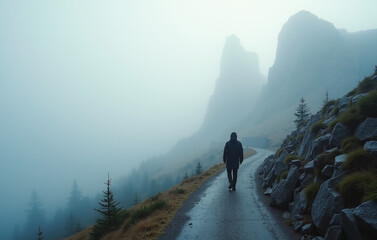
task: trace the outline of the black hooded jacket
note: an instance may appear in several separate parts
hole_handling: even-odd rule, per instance
[[[237,139],[237,135],[234,131],[231,135],[231,139],[225,144],[223,155],[223,160],[225,164],[226,162],[226,167],[229,169],[237,169],[239,168],[239,164],[242,163],[243,159],[243,148],[241,142],[240,143]]]

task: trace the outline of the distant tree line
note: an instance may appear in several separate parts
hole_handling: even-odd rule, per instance
[[[11,240],[28,239],[35,239],[40,238],[52,240],[57,239],[61,239],[72,235],[95,223],[99,218],[100,212],[93,210],[95,209],[99,210],[98,204],[104,199],[100,194],[91,198],[83,195],[76,181],[74,181],[66,204],[63,208],[56,209],[55,213],[51,219],[47,220],[45,211],[41,201],[36,190],[32,192],[29,204],[26,213],[26,222],[22,227],[15,226]],[[170,188],[179,183],[184,179],[199,174],[210,167],[219,162],[219,158],[221,150],[217,149],[206,154],[189,162],[177,171],[166,171],[167,163],[161,164],[155,159],[143,162],[137,170],[135,169],[125,177],[114,182],[111,192],[115,195],[117,200],[119,209],[127,209],[149,197],[153,196]],[[157,174],[162,171],[170,173],[168,174]]]

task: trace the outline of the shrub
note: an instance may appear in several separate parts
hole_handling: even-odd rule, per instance
[[[157,193],[157,194],[150,197],[151,200],[154,201],[158,200],[161,194],[159,193]]]
[[[332,131],[336,124],[340,122],[337,118],[336,120],[335,120],[329,124],[328,128],[329,132],[333,132]]]
[[[158,200],[146,207],[141,207],[131,212],[130,217],[129,223],[132,224],[133,224],[147,217],[153,212],[158,209],[160,209],[166,206],[167,205],[166,201],[162,200]]]
[[[366,201],[372,199],[376,199],[377,189],[377,176],[370,172],[366,172],[360,171],[362,172],[356,172],[351,174],[344,177],[341,181],[335,188],[341,193],[344,198],[346,207],[352,208],[358,206],[361,202]]]
[[[376,162],[374,158],[367,150],[363,149],[358,149],[348,154],[346,159],[345,161],[342,165],[344,169],[350,171],[363,170],[367,170],[372,169],[376,166]]]
[[[312,182],[304,189],[304,194],[306,199],[308,203],[308,209],[311,210],[312,205],[316,197],[320,187],[320,184]]]
[[[364,197],[362,198],[362,202],[365,202],[371,200],[377,201],[377,177],[374,179],[366,186],[365,193]]]
[[[288,175],[288,171],[282,171],[277,177],[277,182],[280,182],[281,179],[286,179],[286,178]]]
[[[319,170],[318,168],[319,173],[321,172],[323,168],[327,165],[334,165],[334,161],[336,156],[340,155],[342,153],[338,150],[334,150],[334,151],[327,153],[323,153],[318,156]]]
[[[363,97],[357,102],[357,106],[359,110],[360,114],[363,118],[364,119],[368,117],[377,117],[377,90],[374,90],[367,95]]]
[[[310,129],[312,133],[317,134],[319,133],[319,131],[326,128],[326,125],[323,124],[323,121],[319,121],[321,122],[317,122],[312,125]]]
[[[294,155],[289,155],[284,159],[284,163],[287,164],[288,164],[293,160],[299,159],[298,156]]]
[[[341,146],[342,151],[345,153],[349,153],[358,149],[362,147],[362,145],[358,138],[354,136],[353,136],[343,139]]]
[[[285,171],[281,173],[281,179],[286,179],[288,175],[288,171]]]
[[[278,150],[276,154],[276,156],[278,159],[284,150],[284,148],[282,148]]]
[[[176,194],[177,195],[186,193],[185,192],[185,190],[181,188],[177,188],[168,192],[170,193],[168,194]]]
[[[377,89],[377,82],[376,80],[372,80],[372,77],[366,77],[365,79],[360,82],[357,88],[357,93],[366,93],[371,91],[375,89]]]
[[[362,122],[362,119],[358,110],[356,107],[351,107],[341,114],[338,120],[347,126],[352,131],[354,131],[358,125]]]
[[[337,116],[339,112],[339,107],[337,106],[333,109],[332,114],[332,115]]]

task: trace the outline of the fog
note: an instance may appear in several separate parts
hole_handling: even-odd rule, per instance
[[[101,190],[108,173],[115,179],[126,175],[143,161],[168,152],[177,141],[194,133],[201,125],[219,73],[221,53],[227,36],[235,34],[240,38],[244,48],[258,53],[261,73],[266,76],[274,61],[279,30],[289,17],[300,10],[305,9],[333,23],[336,27],[354,31],[375,28],[377,20],[375,14],[377,2],[373,0],[332,1],[316,0],[256,1],[212,0],[163,0],[159,1],[133,0],[104,1],[78,0],[52,1],[48,0],[24,1],[16,0],[8,1],[0,0],[0,186],[1,196],[0,239],[8,239],[15,224],[21,226],[25,221],[25,212],[33,190],[37,191],[49,219],[57,208],[66,204],[74,179],[78,183],[84,195],[92,196]]]

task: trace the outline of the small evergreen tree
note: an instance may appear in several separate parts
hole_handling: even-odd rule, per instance
[[[297,118],[293,121],[296,123],[296,127],[299,128],[303,126],[307,123],[308,120],[310,115],[308,106],[307,105],[304,99],[305,98],[301,98],[299,105],[296,109],[296,113],[294,114],[296,117]]]
[[[44,239],[43,235],[43,231],[42,233],[41,229],[39,225],[37,235],[38,236],[37,240],[43,240]]]
[[[324,101],[323,102],[323,106],[326,106],[328,104],[329,100],[328,90],[326,87],[326,92]]]
[[[133,206],[137,205],[140,201],[139,196],[138,198],[138,193],[136,192],[134,193]]]
[[[200,162],[199,160],[195,170],[196,175],[198,175],[202,173],[202,168]]]
[[[99,203],[99,209],[94,209],[102,216],[96,220],[96,223],[91,234],[91,239],[99,239],[105,234],[116,229],[121,223],[121,208],[118,207],[119,203],[118,201],[114,200],[114,195],[110,187],[111,181],[108,174],[108,179],[105,183],[106,187],[107,186],[105,191],[103,191],[103,199]]]
[[[45,212],[42,207],[39,197],[36,191],[34,189],[31,196],[31,200],[29,204],[29,209],[25,212],[27,212],[27,216],[25,225],[23,230],[23,234],[22,234],[24,239],[31,239],[35,237],[35,230],[38,229],[39,225],[40,225],[44,226],[46,222],[45,213]]]
[[[187,171],[186,169],[185,174],[183,180],[184,178],[184,180],[189,178]]]

